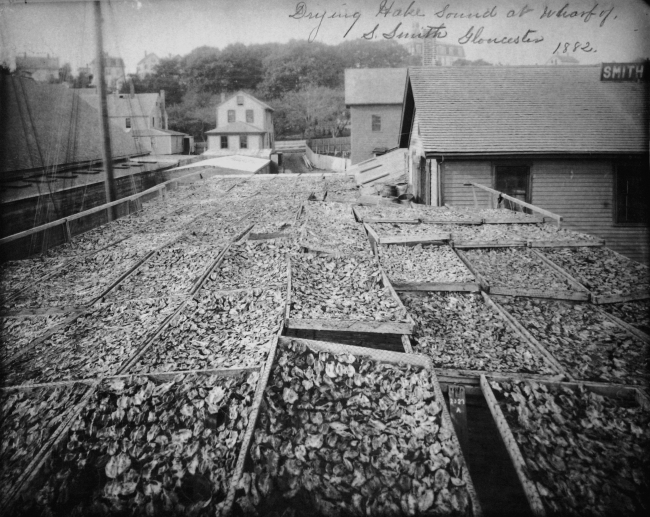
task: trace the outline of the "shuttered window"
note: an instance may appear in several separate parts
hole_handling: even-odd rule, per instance
[[[243,105],[244,103],[244,97],[240,95],[241,96],[237,96],[237,105]]]
[[[228,122],[230,123],[235,122],[235,110],[228,110]]]
[[[650,197],[650,170],[648,164],[648,155],[643,158],[632,158],[620,161],[616,167],[615,190],[615,206],[616,224],[649,224],[650,213],[648,201]]]
[[[254,111],[252,110],[246,110],[246,122],[249,123],[254,123]]]

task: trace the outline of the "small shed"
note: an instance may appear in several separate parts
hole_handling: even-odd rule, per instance
[[[634,259],[646,262],[650,259],[648,242],[650,185],[648,121],[648,81],[602,81],[600,66],[565,65],[561,66],[468,67],[409,68],[400,131],[400,147],[409,149],[409,179],[418,202],[432,205],[473,206],[475,202],[484,207],[490,202],[489,193],[478,190],[475,198],[469,183],[482,184],[563,216],[567,227],[603,238],[610,247]]]
[[[193,142],[193,138],[183,133],[172,130],[153,128],[147,129],[132,129],[131,133],[138,147],[153,154],[190,154]]]

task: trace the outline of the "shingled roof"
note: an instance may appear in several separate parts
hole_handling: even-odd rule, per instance
[[[407,81],[407,100],[403,110],[401,147],[406,147],[411,130],[414,103],[425,152],[431,154],[482,154],[643,153],[648,152],[648,83],[600,81],[600,66],[553,66],[487,67],[415,67],[409,69]]]
[[[407,72],[407,68],[388,68],[366,69],[345,69],[345,106],[356,105],[389,104],[402,104],[404,95],[404,89]]]
[[[132,98],[129,93],[121,94],[114,93],[107,96],[107,104],[108,112],[110,117],[148,117],[155,108],[160,96],[160,93],[143,93],[135,94]],[[99,110],[99,96],[94,89],[85,89],[80,91],[84,95],[84,100]]]
[[[62,85],[41,84],[29,79],[4,75],[0,79],[0,105],[2,109],[0,120],[0,173],[33,169],[37,170],[62,165],[98,160],[102,159],[102,142],[100,132],[98,111],[84,101],[82,96]],[[115,159],[139,154],[134,140],[119,127],[111,125],[110,129],[113,155]]]

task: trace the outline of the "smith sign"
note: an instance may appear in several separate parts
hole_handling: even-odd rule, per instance
[[[638,81],[645,80],[648,66],[648,62],[638,62],[634,63],[603,63],[601,70],[601,81]]]

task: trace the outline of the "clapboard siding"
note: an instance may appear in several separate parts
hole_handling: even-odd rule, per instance
[[[648,236],[646,227],[623,227],[614,225],[613,164],[608,160],[571,161],[567,160],[547,160],[535,162],[531,170],[533,175],[532,196],[532,203],[543,208],[550,210],[563,216],[565,227],[589,233],[605,239],[607,246],[631,258],[647,263],[649,259]]]
[[[648,228],[618,226],[614,225],[613,163],[609,160],[535,160],[531,167],[532,181],[531,200],[533,204],[551,211],[564,217],[563,227],[592,234],[604,239],[607,246],[635,260],[646,263],[650,263],[650,252]],[[471,187],[464,187],[463,183],[474,182],[493,187],[492,170],[491,161],[449,161],[442,164],[442,178],[443,202],[460,207],[474,207],[474,199]],[[477,197],[480,208],[488,207],[489,197],[487,193],[477,190]]]
[[[492,187],[492,167],[490,161],[449,161],[441,163],[442,177],[442,182],[443,204],[447,203],[453,206],[464,207],[474,206],[474,201],[473,190],[476,190],[476,198],[480,208],[487,208],[489,201],[489,194],[479,189],[473,189],[472,187],[462,186],[466,183],[473,182]]]

